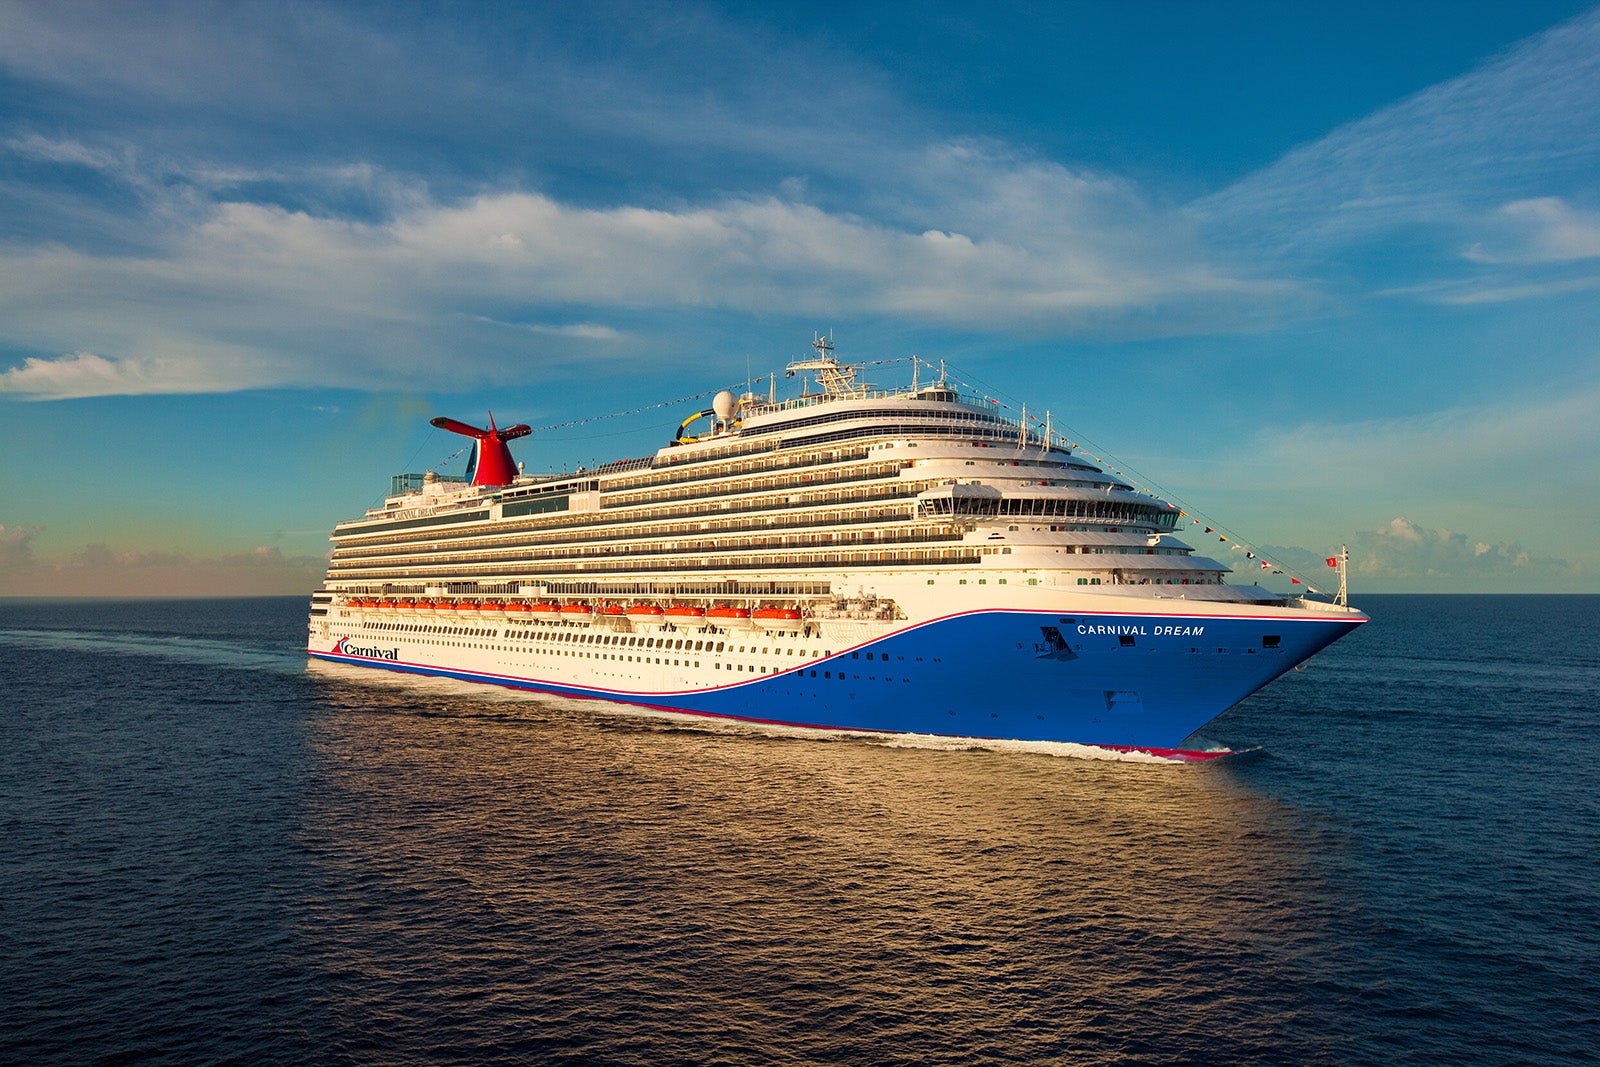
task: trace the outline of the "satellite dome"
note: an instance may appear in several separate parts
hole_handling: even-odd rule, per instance
[[[738,400],[731,391],[722,390],[713,399],[713,410],[718,419],[725,420],[731,418],[738,409]]]

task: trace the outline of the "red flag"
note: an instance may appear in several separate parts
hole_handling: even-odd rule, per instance
[[[1270,569],[1270,563],[1264,560],[1260,562],[1260,566],[1264,569]]]
[[[1298,578],[1291,578],[1292,584],[1302,584]]]
[[[1337,567],[1338,561],[1336,557],[1326,557],[1326,563],[1328,567]]]

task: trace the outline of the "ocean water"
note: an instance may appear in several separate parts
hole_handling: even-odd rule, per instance
[[[1214,723],[1205,736],[1255,753],[1204,767],[1094,760],[1058,751],[812,736],[635,713],[612,707],[306,663],[303,600],[0,603],[0,1062],[11,1064],[1556,1064],[1594,1062],[1600,1037],[1599,597],[1372,596],[1356,598],[1375,620]]]

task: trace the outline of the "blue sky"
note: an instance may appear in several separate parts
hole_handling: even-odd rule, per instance
[[[1305,566],[1348,542],[1356,591],[1600,591],[1600,8],[1582,4],[627,4],[0,3],[0,595],[310,592],[319,579],[332,523],[380,501],[391,472],[461,466],[458,440],[426,425],[432,414],[528,422],[541,430],[514,448],[531,471],[649,453],[693,405],[597,420],[779,369],[830,328],[844,359],[939,359],[991,395],[1051,416],[1070,438],[1274,559]],[[898,382],[904,364],[873,368],[876,381]]]

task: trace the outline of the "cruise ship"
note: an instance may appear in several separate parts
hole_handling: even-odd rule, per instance
[[[1195,761],[1220,754],[1192,736],[1212,719],[1367,620],[1342,594],[1330,602],[1227,581],[1231,569],[1187,544],[1179,508],[1088,458],[1024,412],[1019,419],[942,373],[890,390],[871,387],[819,337],[814,356],[788,363],[800,395],[779,399],[776,374],[764,393],[721,391],[653,455],[555,475],[524,475],[508,447],[530,427],[482,428],[440,417],[432,424],[473,439],[467,477],[397,475],[382,506],[335,525],[327,579],[310,601],[308,655],[324,660],[728,719],[829,730],[1068,743]]]

